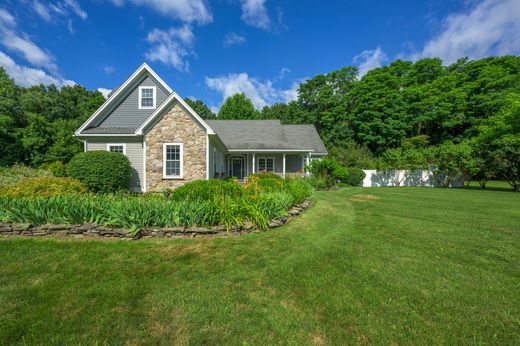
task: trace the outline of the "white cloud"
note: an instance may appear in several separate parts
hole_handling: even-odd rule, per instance
[[[158,61],[171,66],[181,71],[189,71],[189,63],[186,59],[189,55],[194,55],[192,48],[194,37],[191,26],[186,24],[179,28],[173,27],[166,31],[158,29],[154,29],[148,33],[146,41],[153,46],[145,53],[145,57],[153,61]]]
[[[270,30],[271,26],[271,21],[268,14],[267,9],[265,5],[265,0],[241,0],[241,8],[242,12],[241,19],[247,24],[254,27],[267,30]]]
[[[211,11],[206,5],[206,1],[202,0],[111,0],[112,3],[117,6],[122,6],[128,2],[138,6],[147,6],[166,16],[183,21],[187,23],[191,23],[195,22],[201,24],[211,23],[213,19]]]
[[[257,109],[261,109],[265,106],[278,102],[288,102],[296,99],[297,95],[298,82],[294,82],[289,89],[280,89],[273,86],[273,82],[269,80],[263,81],[259,79],[249,77],[247,73],[243,73],[235,74],[231,73],[227,75],[213,78],[206,77],[205,82],[209,88],[218,92],[222,95],[222,101],[231,96],[237,93],[244,93],[252,102]]]
[[[242,44],[246,42],[246,38],[243,36],[239,35],[235,33],[230,33],[226,35],[223,42],[224,47],[229,47],[233,45],[235,45]]]
[[[111,74],[115,72],[115,68],[112,66],[105,66],[104,65],[103,70],[106,74]]]
[[[10,57],[1,51],[0,52],[0,64],[15,81],[18,85],[26,87],[29,86],[43,84],[45,85],[54,84],[60,87],[66,85],[72,85],[77,84],[73,81],[64,79],[60,76],[54,76],[49,74],[43,70],[35,68],[19,65]]]
[[[467,56],[473,59],[494,55],[520,54],[520,0],[485,0],[465,12],[448,16],[443,23],[441,32],[426,44],[421,51],[412,53],[408,58],[415,60],[425,57],[441,57],[445,64],[451,64],[459,58]]]
[[[81,8],[79,4],[78,4],[76,0],[65,0],[65,4],[69,6],[72,11],[82,19],[84,20],[88,17],[87,13],[83,10]]]
[[[103,95],[105,99],[108,99],[108,95],[110,94],[112,90],[111,89],[103,88],[98,88],[97,91],[98,91]]]
[[[363,76],[369,71],[375,68],[380,67],[389,59],[387,57],[380,47],[375,48],[377,49],[371,50],[366,50],[361,53],[354,58],[354,63],[358,64],[359,72],[359,76]]]
[[[32,4],[33,9],[46,21],[48,22],[52,20],[51,14],[48,8],[40,2],[36,0],[32,3]]]
[[[47,22],[56,22],[59,16],[67,17],[67,18],[71,16],[71,12],[79,17],[83,20],[86,20],[88,16],[86,12],[80,7],[79,3],[75,0],[66,0],[59,2],[58,0],[54,3],[43,3],[38,0],[34,0],[29,4],[35,12],[42,18]]]
[[[25,60],[36,66],[43,67],[53,71],[57,70],[57,66],[55,65],[53,57],[34,43],[26,34],[17,30],[17,23],[13,16],[8,12],[6,10],[0,9],[0,43],[8,49],[18,53],[23,56]]]

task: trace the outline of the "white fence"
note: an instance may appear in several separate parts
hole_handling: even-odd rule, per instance
[[[423,170],[407,171],[403,170],[387,171],[367,170],[363,170],[366,175],[362,184],[363,187],[373,187],[394,186],[437,187],[441,186],[437,180],[433,176],[432,172],[428,170]],[[450,187],[464,187],[464,180],[460,177],[451,182]]]

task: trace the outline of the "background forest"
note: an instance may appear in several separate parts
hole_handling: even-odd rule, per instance
[[[385,163],[393,168],[409,168],[426,164],[428,150],[435,150],[438,156],[455,157],[459,160],[472,160],[468,167],[472,174],[485,180],[499,176],[505,180],[511,180],[503,175],[514,169],[518,178],[520,149],[520,56],[503,56],[477,60],[461,59],[448,67],[438,58],[421,59],[415,62],[397,60],[386,66],[374,69],[361,77],[356,67],[350,66],[308,79],[299,86],[297,100],[285,104],[277,103],[257,111],[244,94],[237,94],[227,99],[216,116],[201,100],[186,100],[204,118],[235,119],[280,119],[283,124],[311,123],[315,125],[332,155],[344,166],[364,168],[382,167]],[[0,69],[0,165],[7,166],[19,163],[36,166],[57,161],[67,162],[82,149],[82,143],[73,137],[73,131],[105,101],[98,91],[90,91],[79,85],[57,88],[53,85],[25,88],[17,86],[1,67]]]

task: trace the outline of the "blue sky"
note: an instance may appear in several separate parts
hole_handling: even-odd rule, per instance
[[[245,92],[258,108],[274,102],[285,102],[295,98],[297,84],[307,78],[349,65],[359,66],[361,73],[399,58],[415,60],[422,57],[437,56],[450,63],[463,56],[474,58],[520,53],[520,0],[422,0],[398,1],[208,0],[4,0],[0,6],[0,63],[19,84],[25,86],[39,83],[64,85],[78,83],[90,89],[111,89],[125,80],[143,61],[147,61],[162,78],[182,96],[200,98],[214,109],[219,107],[224,98],[237,92]]]

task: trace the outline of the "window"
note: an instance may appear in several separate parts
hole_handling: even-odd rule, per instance
[[[122,154],[126,155],[126,144],[122,143],[119,143],[115,144],[107,144],[107,151],[122,153]]]
[[[156,87],[141,86],[140,88],[139,86],[139,109],[155,109],[156,107]]]
[[[258,171],[261,172],[274,172],[274,158],[272,157],[259,157],[258,160]]]
[[[183,147],[182,143],[165,143],[163,146],[163,178],[182,178],[183,174]]]

